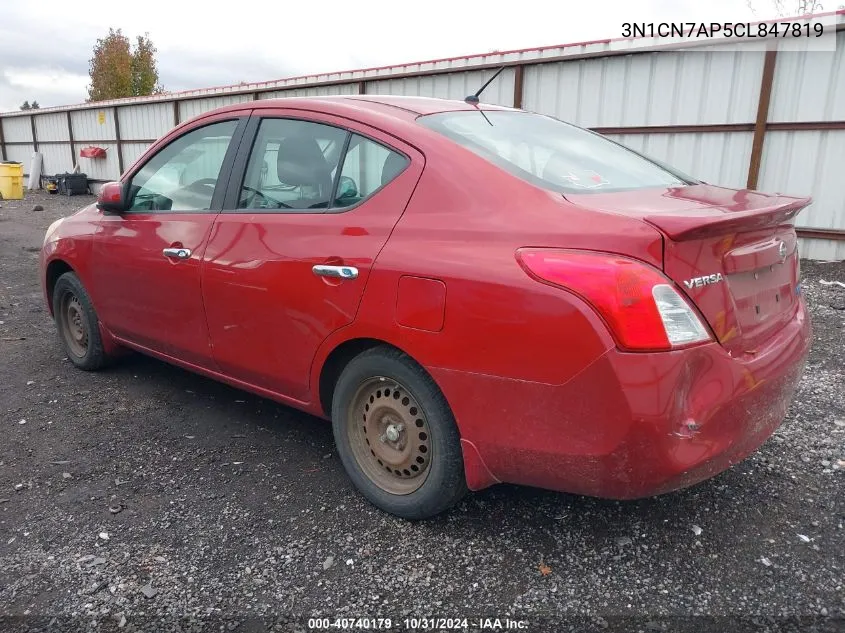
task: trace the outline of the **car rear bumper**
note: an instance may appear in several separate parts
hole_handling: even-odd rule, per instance
[[[716,343],[673,352],[632,354],[611,349],[564,385],[549,385],[439,369],[431,369],[455,412],[465,446],[468,484],[475,489],[501,481],[601,497],[625,499],[656,495],[689,486],[722,472],[755,451],[782,423],[806,361],[811,339],[810,322],[802,300],[795,318],[757,354],[735,359]]]

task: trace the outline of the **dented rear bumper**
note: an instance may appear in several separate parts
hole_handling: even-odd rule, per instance
[[[811,326],[802,300],[794,319],[753,356],[732,357],[717,343],[672,352],[632,354],[611,349],[564,385],[549,385],[446,370],[431,370],[454,410],[463,439],[468,483],[474,490],[501,481],[601,497],[625,499],[655,495],[686,487],[718,474],[753,453],[782,423],[802,372],[810,346]]]

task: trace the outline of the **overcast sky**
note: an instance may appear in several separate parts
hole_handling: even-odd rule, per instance
[[[100,0],[27,0],[3,3],[0,13],[0,111],[17,109],[24,100],[37,100],[42,107],[83,102],[87,96],[88,64],[96,39],[107,34],[109,27],[120,28],[130,37],[148,32],[158,50],[158,65],[161,84],[169,91],[275,79],[304,74],[351,69],[518,48],[523,48],[621,36],[622,22],[701,21],[747,20],[755,18],[744,0],[586,0],[427,0],[421,3],[398,0],[314,0],[307,2],[260,0],[209,3],[151,0],[104,3]],[[751,0],[760,18],[772,16],[771,0]]]

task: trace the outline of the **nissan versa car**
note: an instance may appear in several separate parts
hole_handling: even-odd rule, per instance
[[[41,282],[67,355],[80,369],[96,370],[128,348],[331,420],[338,453],[353,484],[374,505],[407,519],[427,518],[455,504],[466,493],[503,481],[619,500],[654,495],[686,487],[721,472],[756,450],[782,422],[804,365],[812,335],[801,291],[794,219],[810,199],[722,188],[697,181],[592,132],[538,114],[476,103],[411,97],[352,96],[258,101],[221,108],[184,123],[156,142],[120,179],[102,187],[97,202],[49,227],[40,257]]]

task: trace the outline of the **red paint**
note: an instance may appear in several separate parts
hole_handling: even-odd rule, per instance
[[[405,275],[399,278],[396,308],[396,323],[401,326],[433,332],[438,332],[442,330],[445,316],[446,296],[446,286],[442,281]]]
[[[176,213],[158,214],[135,213],[124,215],[102,215],[92,244],[90,277],[85,287],[91,287],[98,315],[115,336],[203,366],[213,367],[209,334],[204,313],[200,274],[202,258],[214,220],[214,215],[195,213]],[[169,247],[190,249],[193,253],[189,259],[179,260],[163,257],[162,250]]]
[[[461,445],[467,485],[470,490],[480,490],[500,482],[487,468],[477,449],[472,442],[462,438]]]
[[[120,205],[122,198],[122,189],[120,183],[114,182],[110,182],[104,184],[100,189],[97,202],[101,209],[110,205]]]
[[[219,116],[291,116],[332,123],[374,138],[409,156],[409,168],[367,201],[342,213],[187,213],[107,215],[93,205],[60,223],[48,236],[40,258],[45,292],[51,265],[71,266],[88,289],[106,331],[120,343],[222,381],[322,416],[319,375],[332,350],[353,339],[376,339],[402,349],[427,369],[444,393],[459,425],[468,483],[474,489],[502,481],[623,499],[665,492],[714,475],[755,450],[782,421],[808,351],[811,327],[800,294],[792,217],[808,200],[699,186],[565,197],[525,183],[414,121],[418,112],[470,107],[460,103],[415,99],[352,98],[271,100],[231,106],[178,127],[153,146],[124,176],[123,183],[168,141]],[[628,330],[632,320],[654,317],[653,310],[621,317],[658,280],[673,287],[707,326],[707,342],[658,352],[641,342],[655,330]],[[567,274],[518,259],[518,250],[558,253]],[[357,279],[329,279],[312,274],[314,264],[356,266]],[[633,281],[605,275],[615,261],[626,261],[643,274]],[[173,245],[192,250],[190,258],[177,261],[162,257],[161,250]],[[687,287],[685,281],[718,273],[724,278],[717,284]],[[220,182],[240,183],[240,174],[223,174]],[[565,259],[572,251],[589,255]]]

